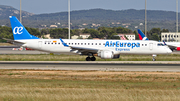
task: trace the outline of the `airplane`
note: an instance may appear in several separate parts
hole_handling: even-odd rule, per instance
[[[173,51],[174,50],[180,51],[180,42],[162,42],[165,44]],[[141,40],[149,40],[140,29],[138,29],[138,33],[140,41]]]
[[[120,40],[127,40],[123,34],[118,34],[120,35],[113,35],[115,36],[119,36],[120,38]]]
[[[14,44],[23,46],[23,47],[41,51],[49,52],[54,53],[68,53],[66,54],[73,53],[83,55],[87,55],[86,60],[87,61],[95,61],[96,59],[95,55],[96,56],[100,57],[102,59],[112,59],[119,58],[121,53],[122,54],[146,54],[148,55],[153,54],[153,61],[155,61],[155,58],[156,54],[168,54],[172,52],[168,47],[163,44],[156,41],[152,41],[132,40],[96,40],[70,39],[41,39],[35,36],[31,35],[19,21],[15,16],[9,16],[9,17],[11,24],[14,40],[11,40]]]

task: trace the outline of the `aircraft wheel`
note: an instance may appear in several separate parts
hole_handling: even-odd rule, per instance
[[[91,59],[92,58],[88,57],[87,56],[86,61],[91,61]]]
[[[156,61],[155,57],[158,55],[153,54],[152,57],[153,55],[152,61]]]
[[[91,61],[95,61],[97,59],[95,57],[91,57]]]

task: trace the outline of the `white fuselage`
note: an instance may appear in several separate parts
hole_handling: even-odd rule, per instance
[[[162,46],[157,44],[160,42],[152,41],[148,41],[132,40],[84,40],[80,39],[76,40],[70,39],[63,39],[63,40],[67,45],[77,47],[87,48],[92,49],[96,49],[100,51],[102,50],[103,51],[105,50],[114,52],[114,54],[165,54],[173,52],[166,46]],[[65,47],[60,40],[61,39],[30,39],[28,40],[15,40],[17,41],[25,43],[22,46],[37,50],[49,52],[56,53],[67,53],[72,52],[72,51],[71,47]]]

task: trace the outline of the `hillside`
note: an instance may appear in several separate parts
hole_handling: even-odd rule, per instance
[[[115,11],[111,10],[97,9],[91,9],[89,10],[72,11],[71,14],[71,19],[74,20],[125,20],[143,20],[144,18],[144,10],[136,10],[132,9],[126,10]],[[175,20],[175,12],[169,11],[158,11],[148,10],[147,13],[148,20],[158,21],[159,20]],[[61,19],[62,20],[67,20],[67,12],[62,12],[58,13],[42,14],[36,15],[29,17],[31,19],[35,19],[39,17],[41,17],[41,20],[45,20],[52,19],[52,18],[57,20]]]
[[[130,29],[134,30],[136,25],[142,29],[144,28],[143,26],[139,26],[140,23],[144,23],[144,10],[134,10],[136,9],[122,10],[114,11],[114,10],[94,9],[89,9],[91,10],[86,10],[72,11],[71,14],[71,21],[72,25],[71,27],[75,29],[78,28],[96,28],[101,26],[110,27],[115,27],[119,26],[126,27]],[[23,23],[25,26],[32,27],[37,27],[39,28],[43,26],[41,25],[47,25],[48,28],[50,25],[60,23],[59,27],[64,28],[62,27],[67,27],[67,22],[68,14],[67,12],[63,12],[46,14],[39,14],[37,15],[23,11],[22,10],[23,19]],[[171,31],[175,30],[175,25],[176,13],[171,11],[162,11],[152,10],[148,10],[147,12],[148,26],[148,30],[152,28],[153,27],[166,28],[170,30]],[[17,16],[19,19],[19,10],[9,6],[0,5],[0,25],[5,25],[10,26],[8,16]],[[97,26],[92,26],[93,22],[95,25],[100,24]],[[87,25],[81,25],[85,23]]]
[[[0,18],[1,20],[6,19],[10,16],[15,16],[19,17],[19,15],[20,11],[10,6],[0,5]],[[34,15],[33,13],[29,13],[25,11],[22,11],[22,16],[26,17]]]

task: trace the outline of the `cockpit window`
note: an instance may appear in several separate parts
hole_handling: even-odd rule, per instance
[[[160,43],[156,44],[159,46],[164,46],[164,44]]]

